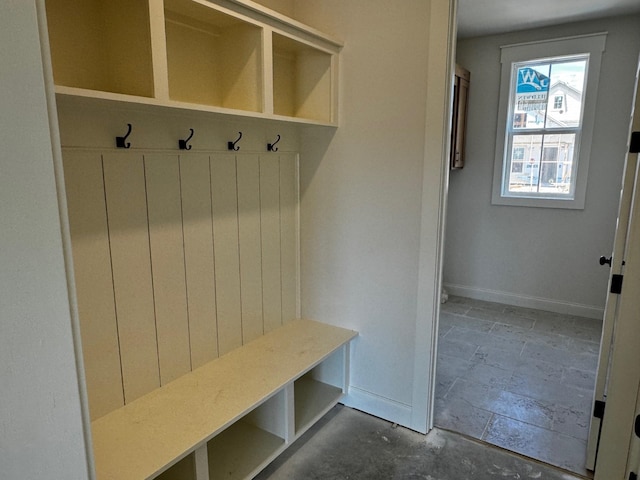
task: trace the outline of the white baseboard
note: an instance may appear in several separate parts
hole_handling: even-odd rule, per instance
[[[341,401],[344,405],[367,413],[411,429],[411,406],[375,394],[350,385],[348,393]]]
[[[522,307],[538,309],[563,314],[567,314],[602,320],[604,313],[604,308],[596,306],[580,304],[513,293],[453,284],[444,284],[443,286],[450,295],[458,296]]]

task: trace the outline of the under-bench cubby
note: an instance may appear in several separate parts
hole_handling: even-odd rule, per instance
[[[318,420],[327,413],[329,405],[333,406],[342,397],[345,383],[344,359],[342,353],[337,351],[320,364],[299,378],[294,383],[295,425],[295,433],[299,434],[305,431]]]
[[[308,320],[294,320],[255,340],[92,422],[92,431],[97,477],[101,480],[139,480],[146,479],[179,480],[251,479],[339,401],[346,392],[348,382],[349,344],[357,332]]]
[[[156,480],[199,480],[198,476],[206,477],[204,470],[208,471],[209,479],[242,479],[254,477],[265,466],[265,461],[270,460],[286,447],[285,390],[283,389],[207,442],[202,454],[206,451],[206,461],[202,467],[203,473],[196,471],[196,452],[192,453],[158,476]]]

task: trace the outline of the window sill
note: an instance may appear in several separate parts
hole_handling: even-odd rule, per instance
[[[516,206],[523,207],[554,208],[561,209],[565,209],[584,210],[584,198],[563,199],[559,198],[523,197],[507,196],[503,196],[494,192],[492,196],[492,205]]]

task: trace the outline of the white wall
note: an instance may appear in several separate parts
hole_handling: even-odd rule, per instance
[[[448,2],[440,1],[437,6],[444,8],[431,16],[432,3],[421,0],[328,0],[321,2],[296,2],[296,18],[345,41],[341,62],[341,96],[340,127],[336,130],[305,132],[301,142],[301,227],[302,315],[360,331],[353,346],[350,394],[348,404],[404,425],[410,425],[414,407],[423,409],[422,415],[426,417],[426,396],[419,407],[412,397],[416,383],[427,382],[428,362],[417,367],[424,370],[424,377],[414,384],[414,356],[415,352],[422,209],[423,167],[430,169],[436,185],[435,202],[428,200],[429,213],[437,217],[441,156],[425,162],[427,79],[429,61],[430,21],[448,26]],[[436,257],[438,224],[431,224],[425,236],[429,256]],[[440,79],[436,89],[446,85],[445,68],[438,66],[432,77]],[[434,304],[428,298],[425,322],[432,325]],[[430,331],[417,341],[428,353]],[[442,142],[439,137],[432,148],[438,153]],[[446,47],[438,53],[441,59],[446,56]],[[435,281],[433,262],[429,277]]]
[[[446,237],[444,281],[453,292],[474,297],[585,315],[601,317],[606,295],[609,270],[598,265],[598,256],[611,254],[626,147],[635,73],[640,47],[640,17],[632,16],[577,23],[502,35],[466,39],[459,42],[457,48],[457,62],[471,71],[471,80],[465,169],[451,172]],[[585,206],[585,210],[564,210],[491,205],[491,190],[494,160],[500,67],[500,45],[603,31],[608,31],[606,50],[603,55]]]
[[[3,150],[0,160],[0,246],[0,386],[0,477],[8,479],[88,479],[88,470],[81,418],[80,398],[72,335],[70,311],[52,154],[52,149],[35,6],[33,1],[11,0],[0,3],[0,61],[2,68],[0,79],[0,144]]]

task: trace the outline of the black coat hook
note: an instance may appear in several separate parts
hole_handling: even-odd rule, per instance
[[[267,144],[267,150],[270,151],[277,152],[278,150],[278,148],[274,146],[280,141],[281,137],[278,133],[276,141],[272,144],[271,143]]]
[[[130,142],[126,142],[126,140],[131,133],[132,129],[132,125],[128,123],[127,126],[128,126],[128,130],[126,134],[122,137],[116,137],[116,147],[119,148],[123,148],[127,149],[131,146]]]
[[[190,134],[188,138],[184,139],[179,139],[179,149],[184,150],[191,150],[192,146],[187,144],[194,134],[194,130],[190,127]]]
[[[238,141],[239,142],[243,135],[242,132],[237,132],[239,133],[239,135],[238,139],[233,142],[229,141],[228,144],[228,150],[238,151],[240,148],[240,146],[237,146]]]

